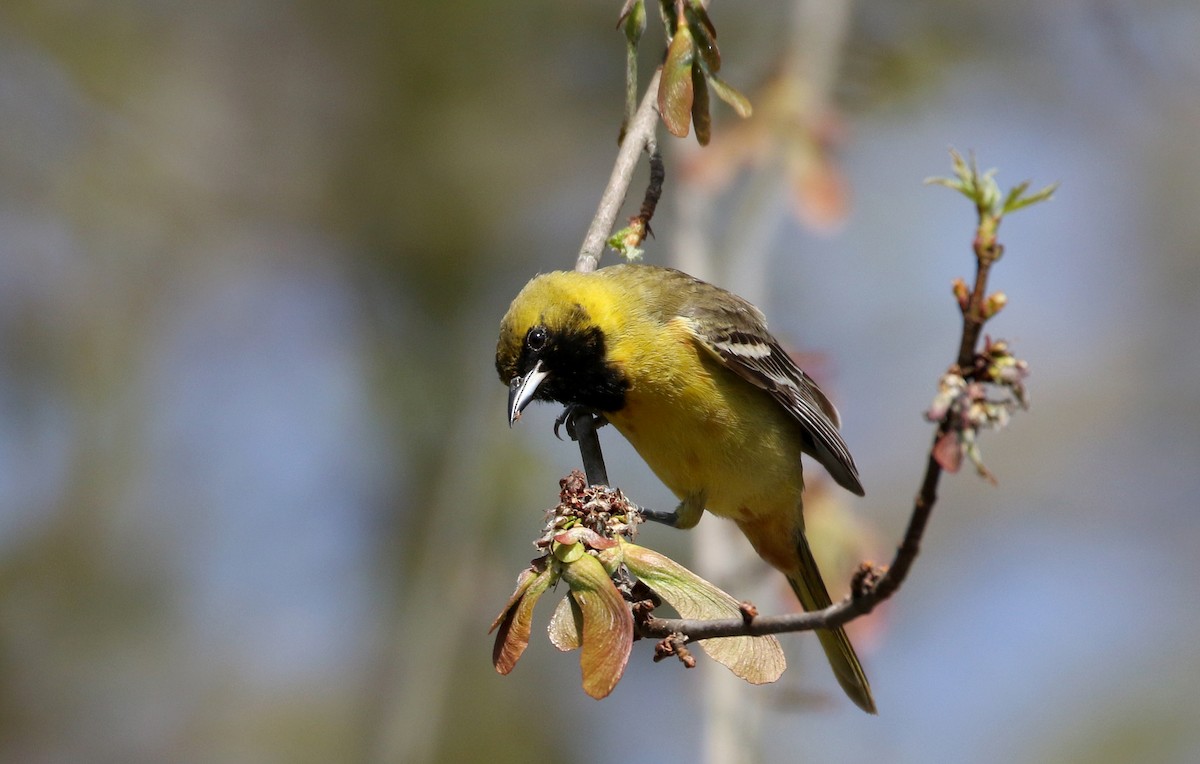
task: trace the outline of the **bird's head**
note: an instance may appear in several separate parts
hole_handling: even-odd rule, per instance
[[[599,411],[615,411],[623,406],[627,384],[619,369],[609,356],[611,333],[616,327],[606,320],[608,296],[606,285],[588,274],[569,272],[555,272],[534,277],[518,294],[501,323],[496,355],[496,367],[501,381],[509,385],[508,416],[510,424],[515,421],[526,406],[535,400],[584,405]]]

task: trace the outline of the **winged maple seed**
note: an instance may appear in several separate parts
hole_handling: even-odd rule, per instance
[[[551,642],[562,651],[580,648],[583,690],[596,699],[608,696],[624,673],[634,638],[633,602],[643,618],[657,597],[684,618],[717,619],[742,616],[745,605],[662,554],[632,543],[640,512],[619,490],[587,485],[583,474],[576,470],[560,481],[560,500],[535,544],[544,553],[519,575],[516,589],[490,629],[497,632],[492,661],[500,674],[511,672],[530,641],[533,610],[539,598],[561,580],[569,589],[556,608],[548,628]],[[752,684],[778,680],[786,665],[781,646],[774,636],[745,636],[696,642],[709,656]]]

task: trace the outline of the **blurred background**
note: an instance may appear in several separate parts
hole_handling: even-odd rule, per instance
[[[511,676],[494,673],[487,627],[508,596],[576,450],[552,437],[553,408],[536,407],[510,432],[492,362],[497,323],[517,289],[535,272],[570,267],[611,167],[622,106],[624,39],[614,28],[621,2],[438,3],[12,0],[0,4],[0,760],[18,762],[695,761],[706,753],[705,694],[720,666],[652,664],[650,645],[639,642],[617,692],[599,703],[581,693],[577,656],[557,653],[541,635],[551,607],[539,608],[532,645]],[[647,261],[685,263],[760,301],[780,338],[815,358],[814,374],[834,394],[868,491],[865,500],[833,495],[827,539],[853,527],[883,561],[905,525],[932,431],[921,416],[956,349],[959,320],[948,285],[972,273],[970,203],[922,179],[949,173],[948,146],[975,151],[1003,184],[1063,182],[1057,198],[1004,222],[1005,255],[991,281],[1011,302],[990,328],[1031,364],[1032,409],[981,443],[997,487],[966,471],[946,480],[923,551],[904,590],[857,634],[881,713],[867,718],[842,697],[807,635],[784,637],[792,666],[779,683],[738,695],[756,709],[737,750],[746,761],[1186,762],[1199,760],[1200,574],[1200,143],[1200,8],[1191,0],[830,3],[713,2],[728,81],[751,96],[759,115],[745,124],[714,100],[715,138],[708,151],[665,135],[667,183]],[[639,503],[666,509],[674,501],[614,433],[603,432],[611,476]],[[648,527],[641,542],[691,561],[688,533]],[[662,46],[654,13],[643,46],[643,83]]]

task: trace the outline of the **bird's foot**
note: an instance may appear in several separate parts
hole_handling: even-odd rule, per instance
[[[679,512],[674,510],[669,511],[656,510],[638,507],[638,510],[644,520],[658,523],[666,525],[670,527],[678,527],[679,517]]]
[[[567,434],[572,441],[578,440],[575,430],[574,420],[580,416],[592,416],[594,429],[609,423],[603,415],[580,404],[567,404],[554,423],[553,431],[556,437],[561,440],[560,428],[565,427]]]

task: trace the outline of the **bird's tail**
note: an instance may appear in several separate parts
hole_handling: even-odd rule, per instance
[[[839,683],[848,696],[863,710],[874,715],[877,711],[868,680],[854,649],[844,629],[840,627],[832,630],[816,630],[817,635]],[[806,611],[814,611],[826,608],[832,603],[807,541],[801,533],[797,550],[799,562],[799,570],[786,576]]]

